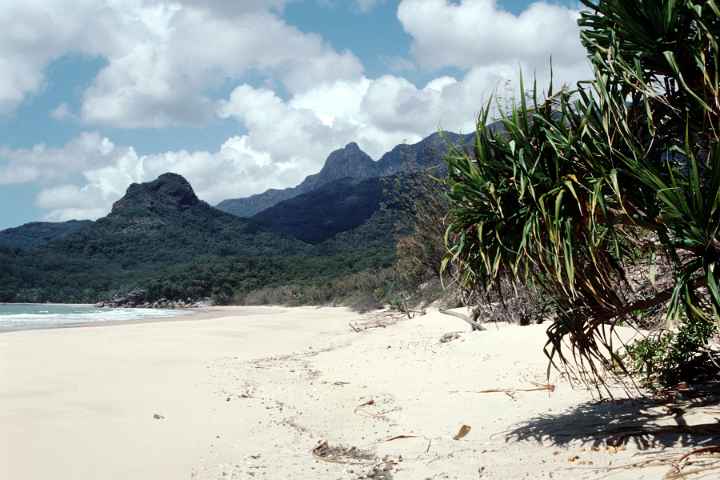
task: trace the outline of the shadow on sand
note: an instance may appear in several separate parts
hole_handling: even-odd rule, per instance
[[[671,402],[647,399],[593,402],[585,403],[563,413],[540,415],[518,425],[506,434],[506,441],[534,441],[556,445],[565,445],[577,441],[594,446],[619,446],[632,442],[640,450],[666,446],[699,448],[717,443],[720,436],[720,396],[713,395],[680,402]]]

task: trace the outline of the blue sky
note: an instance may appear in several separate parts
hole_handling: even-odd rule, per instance
[[[131,181],[147,181],[170,169],[187,176],[201,197],[211,202],[293,185],[320,168],[328,153],[354,140],[375,159],[401,141],[414,142],[440,128],[469,131],[480,104],[491,92],[510,88],[520,68],[546,78],[550,54],[561,80],[572,82],[587,75],[587,64],[577,38],[576,2],[532,2],[517,0],[249,0],[237,3],[220,0],[26,0],[9,2],[0,15],[0,64],[7,73],[0,81],[0,229],[38,220],[59,221],[103,216]]]

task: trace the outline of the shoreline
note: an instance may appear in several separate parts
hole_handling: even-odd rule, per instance
[[[140,319],[114,320],[101,320],[90,322],[82,322],[51,325],[29,326],[18,328],[0,328],[0,335],[21,332],[67,329],[74,329],[131,325],[185,321],[200,321],[218,319],[228,316],[237,315],[240,308],[247,314],[249,309],[279,309],[292,307],[272,306],[209,306],[181,309],[156,309],[166,311],[177,311],[177,315],[165,316],[150,316]],[[83,306],[87,304],[51,304],[58,306],[62,305]],[[128,308],[116,307],[117,310],[132,310],[135,308]],[[44,304],[5,304],[9,305],[46,305]]]
[[[67,303],[57,303],[43,302],[39,303],[19,302],[0,302],[0,305],[38,305],[61,306],[69,306],[86,307],[84,306],[90,307],[94,307],[95,304],[77,303],[79,304]]]

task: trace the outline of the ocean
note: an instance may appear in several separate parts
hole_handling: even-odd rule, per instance
[[[47,328],[66,327],[117,321],[138,320],[172,317],[189,313],[183,310],[143,309],[125,309],[99,308],[88,305],[31,304],[0,304],[0,331],[8,331]]]

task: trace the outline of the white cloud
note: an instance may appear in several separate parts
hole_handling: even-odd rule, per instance
[[[11,149],[0,146],[0,185],[33,182],[46,182],[61,181],[95,166],[104,164],[118,154],[118,150],[112,142],[95,132],[85,132],[61,147],[51,148],[43,144],[39,144],[27,149]]]
[[[93,190],[88,187],[80,187],[73,185],[63,185],[49,188],[40,192],[36,200],[36,205],[41,208],[49,210],[44,220],[53,221],[64,221],[78,219],[98,218],[107,214],[107,210],[103,196],[101,192]]]
[[[137,43],[121,56],[110,57],[110,62],[86,93],[82,113],[86,121],[125,127],[151,127],[202,122],[212,116],[213,106],[205,92],[228,78],[239,78],[251,71],[266,73],[278,78],[290,92],[302,91],[321,81],[357,77],[362,71],[361,63],[351,54],[335,52],[316,35],[303,33],[285,23],[275,15],[263,11],[228,17],[215,11],[185,7],[177,10],[164,10],[165,14],[152,17],[158,32],[147,41]]]
[[[375,112],[367,111],[365,101],[375,82],[365,78],[353,82],[341,81],[322,85],[284,101],[268,89],[257,89],[247,85],[236,88],[228,100],[221,105],[219,112],[220,116],[236,118],[248,131],[248,138],[251,146],[259,151],[268,152],[275,161],[291,164],[306,175],[318,171],[331,151],[353,141],[358,142],[366,152],[376,158],[404,139],[419,140],[422,134],[412,128],[406,129],[401,126],[392,131],[384,129],[375,123]]]
[[[544,1],[537,1],[516,15],[502,9],[495,0],[402,0],[398,8],[398,17],[407,33],[412,36],[412,53],[415,60],[422,68],[456,67],[468,72],[464,83],[475,85],[485,84],[485,95],[499,86],[510,84],[509,90],[517,89],[518,76],[521,69],[527,81],[536,76],[539,88],[546,88],[549,82],[551,57],[555,83],[572,85],[579,80],[590,78],[590,67],[579,38],[578,10]]]
[[[413,38],[413,54],[420,64],[427,67],[457,66],[463,68],[471,68],[482,65],[522,63],[538,66],[547,63],[551,55],[558,64],[574,64],[584,60],[585,54],[579,40],[578,11],[573,9],[540,1],[533,3],[517,16],[499,8],[495,0],[463,0],[457,3],[446,0],[402,0],[398,9],[398,16],[404,28]]]
[[[155,127],[178,124],[201,123],[214,112],[207,92],[229,79],[238,79],[254,71],[279,79],[290,92],[299,92],[322,81],[360,77],[363,65],[350,52],[337,52],[317,35],[303,32],[285,23],[276,12],[284,6],[285,0],[258,0],[235,2],[216,0],[107,0],[103,2],[79,0],[70,3],[60,0],[14,0],[0,10],[0,67],[4,73],[0,80],[0,113],[10,112],[28,96],[44,88],[44,67],[54,60],[71,52],[102,57],[108,62],[85,93],[81,110],[82,118],[89,123],[123,127]]]

